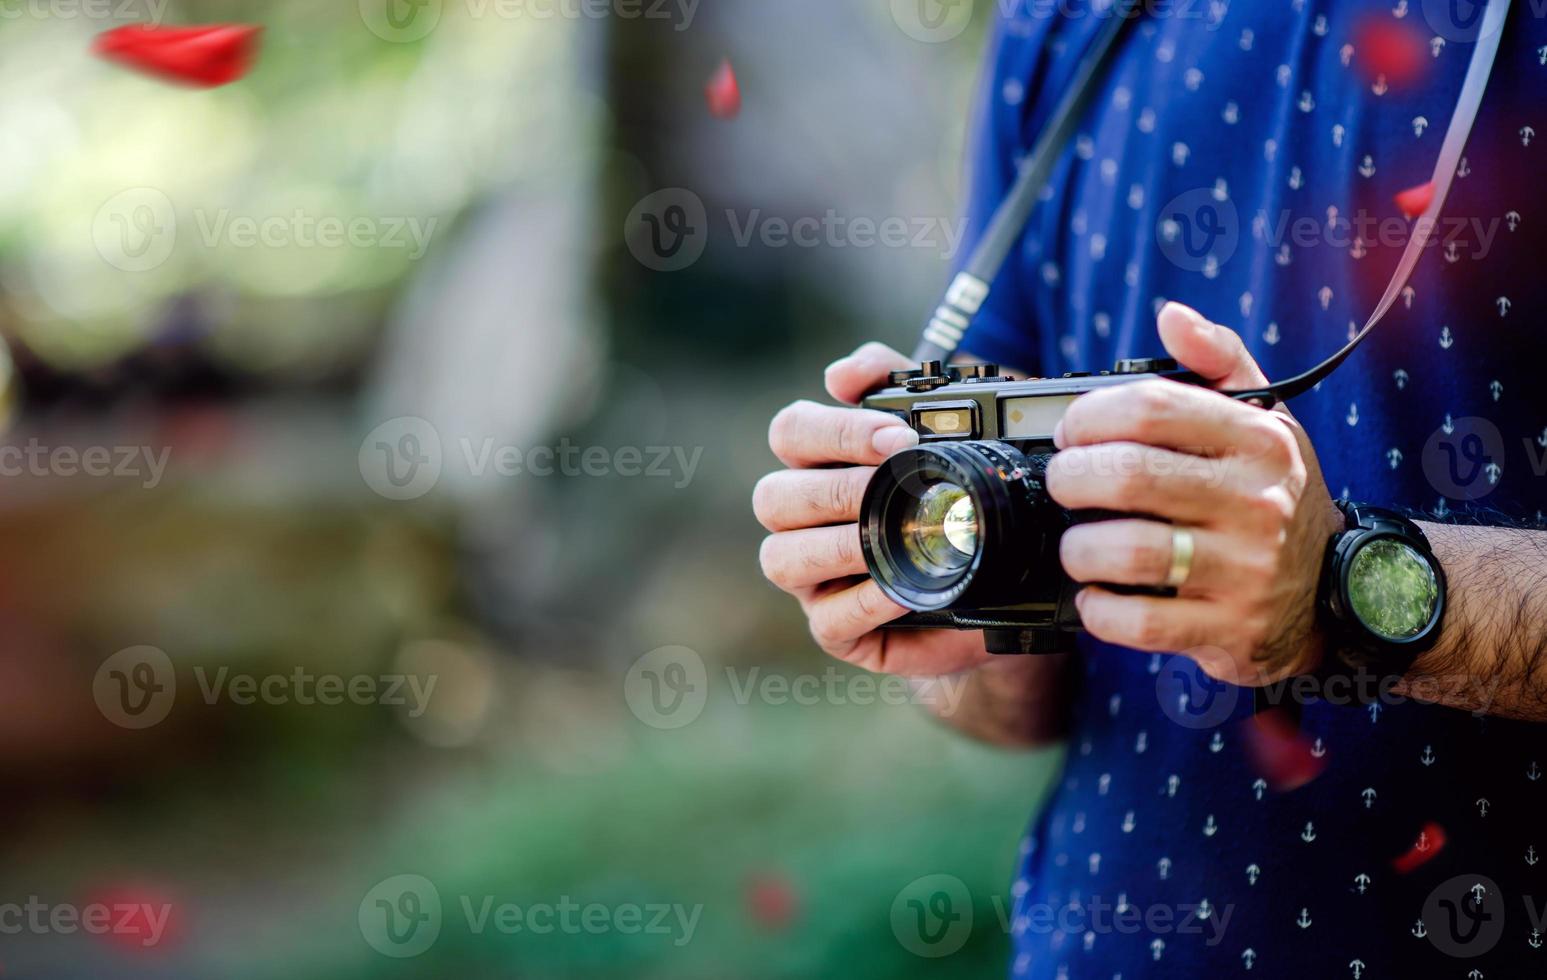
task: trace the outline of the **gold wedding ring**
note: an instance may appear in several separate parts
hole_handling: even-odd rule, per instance
[[[1169,570],[1164,585],[1168,588],[1176,589],[1182,587],[1190,576],[1194,554],[1194,536],[1191,530],[1181,527],[1172,527],[1172,556]]]

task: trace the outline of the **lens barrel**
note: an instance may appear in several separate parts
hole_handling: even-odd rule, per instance
[[[1044,481],[1049,453],[1026,453],[1008,443],[997,441],[937,442],[896,453],[878,468],[867,487],[861,505],[860,527],[864,556],[871,575],[887,596],[912,611],[927,612],[952,608],[980,608],[1043,600],[1055,595],[1059,584],[1057,542],[1069,522],[1067,513],[1048,497]]]

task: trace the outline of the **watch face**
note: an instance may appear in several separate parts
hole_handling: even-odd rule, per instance
[[[1352,610],[1364,626],[1381,639],[1392,641],[1409,640],[1419,635],[1431,623],[1439,597],[1439,585],[1433,568],[1425,556],[1406,543],[1392,538],[1378,538],[1360,547],[1352,559],[1347,576],[1348,599]]]

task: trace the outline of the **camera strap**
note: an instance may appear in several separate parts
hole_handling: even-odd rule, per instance
[[[1029,155],[1022,160],[1014,184],[994,214],[985,233],[928,324],[913,360],[948,360],[988,296],[991,286],[1026,228],[1027,221],[1116,50],[1116,43],[1127,23],[1138,18],[1138,0],[1117,0],[1081,63],[1069,87]],[[1512,0],[1487,0],[1469,66],[1432,175],[1433,194],[1427,208],[1414,222],[1413,231],[1381,299],[1361,329],[1334,355],[1302,374],[1257,390],[1224,392],[1232,397],[1268,407],[1308,391],[1344,362],[1381,321],[1399,297],[1433,235],[1483,99]]]

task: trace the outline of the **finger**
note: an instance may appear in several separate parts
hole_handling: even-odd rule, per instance
[[[1125,519],[1076,525],[1065,532],[1060,540],[1060,559],[1065,572],[1076,582],[1147,586],[1163,586],[1171,570],[1174,526],[1146,520]],[[1193,535],[1194,549],[1190,572],[1179,594],[1190,597],[1228,586],[1232,580],[1227,557],[1230,553],[1223,535],[1203,528],[1188,528]]]
[[[804,603],[812,635],[820,647],[832,655],[846,660],[862,637],[905,614],[907,610],[886,597],[872,579],[835,591],[821,591]]]
[[[786,592],[810,587],[833,579],[866,573],[866,569],[857,524],[794,530],[774,534],[765,539],[760,550],[760,560],[765,578]]]
[[[960,692],[959,680],[943,677],[977,667],[993,658],[985,650],[980,633],[945,630],[882,630],[866,634],[854,642],[839,658],[864,670],[913,678],[939,678],[946,686],[932,693],[920,695],[920,703],[940,703],[935,699],[952,697],[952,691]]]
[[[776,415],[770,426],[769,441],[772,452],[787,466],[801,468],[835,463],[878,464],[894,452],[918,443],[918,435],[897,417],[881,412],[832,407],[801,400],[787,407]]]
[[[774,532],[803,528],[857,522],[864,491],[874,471],[874,467],[852,467],[835,469],[778,471],[762,478],[753,490],[753,512],[765,529]]]
[[[867,393],[884,384],[890,372],[917,366],[902,354],[883,344],[872,342],[862,346],[852,354],[829,365],[825,374],[826,388],[831,396],[842,403],[855,404]]]
[[[1190,598],[1168,598],[1139,595],[1120,595],[1097,586],[1087,586],[1075,597],[1082,623],[1090,634],[1105,642],[1148,652],[1174,652],[1207,645],[1227,646],[1229,626],[1221,621],[1217,606],[1205,600]]]
[[[1215,387],[1230,390],[1256,389],[1266,385],[1268,381],[1238,334],[1229,328],[1212,323],[1195,310],[1178,302],[1168,302],[1162,308],[1157,319],[1160,336],[1166,351],[1181,364],[1213,383]]]
[[[1048,465],[1046,475],[1048,493],[1067,510],[1100,509],[1161,517],[1192,524],[1213,524],[1229,516],[1227,510],[1249,492],[1243,484],[1245,465],[1235,458],[1206,458],[1132,443],[1116,442],[1071,448],[1056,454]]]
[[[1285,463],[1297,456],[1295,439],[1283,417],[1200,387],[1163,380],[1148,380],[1096,389],[1076,399],[1063,416],[1054,438],[1060,448],[1107,442],[1128,441],[1201,455],[1222,455],[1227,453]]]

